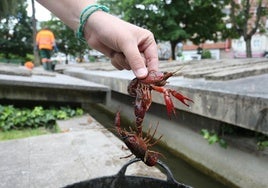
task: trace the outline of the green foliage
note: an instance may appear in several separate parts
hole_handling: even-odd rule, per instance
[[[21,108],[15,108],[15,107],[11,105],[5,106],[0,105],[0,131],[6,131],[14,129],[22,129],[29,128],[46,127],[51,128],[55,126],[56,124],[56,120],[64,120],[74,116],[81,115],[83,114],[83,110],[78,108],[79,109],[72,109],[69,107],[52,108],[46,109],[40,106],[37,106],[32,109]]]
[[[208,50],[203,50],[202,53],[201,57],[203,58],[201,59],[210,59],[212,56],[210,51]]]
[[[0,3],[0,19],[1,19],[7,16],[11,15],[16,14],[16,11],[17,5],[22,3],[24,1],[22,0],[1,0]]]
[[[217,133],[214,132],[216,131],[209,131],[206,129],[202,129],[201,132],[201,136],[202,134],[203,138],[207,140],[209,144],[211,144],[218,143],[221,147],[226,148],[227,148],[227,144],[225,140],[220,137]]]
[[[267,135],[259,134],[255,137],[257,137],[257,149],[263,151],[261,150],[266,150],[264,149],[268,148],[268,136]]]
[[[264,141],[260,141],[257,143],[258,149],[259,150],[265,150],[263,149],[268,148],[268,140]]]
[[[223,124],[225,125],[221,125],[219,130],[216,132],[213,130],[201,129],[201,134],[203,137],[203,138],[207,140],[209,144],[219,143],[220,146],[224,148],[227,148],[227,144],[228,145],[224,139],[222,138],[224,135],[237,136],[241,137],[243,134],[243,136],[248,138],[252,138],[256,144],[258,150],[262,151],[268,148],[268,136],[264,134],[255,132],[256,131],[251,131],[246,129],[238,128],[240,127],[235,127],[231,125],[227,125]]]
[[[31,20],[32,19],[27,16],[26,8],[26,4],[24,3],[19,3],[21,4],[16,4],[15,8],[16,12],[13,14],[9,14],[4,18],[0,20],[0,52],[4,54],[4,58],[8,59],[12,59],[12,55],[18,56],[23,59],[24,58],[25,58],[27,53],[31,53],[32,51],[32,31]]]
[[[220,39],[219,33],[222,35],[225,31],[226,25],[222,18],[227,15],[225,15],[222,10],[227,2],[220,1],[214,2],[216,1],[211,1],[197,0],[192,2],[190,6],[192,11],[190,16],[187,19],[186,31],[191,34],[190,39],[193,43],[198,45],[199,44],[205,42],[206,40],[210,40],[217,41]]]
[[[47,129],[43,127],[40,127],[35,129],[31,128],[27,128],[22,130],[11,130],[3,132],[0,131],[0,140],[5,140],[16,139],[28,137],[32,136],[36,136],[45,134],[54,133],[60,132],[59,128],[56,125],[55,127],[51,129]]]
[[[212,40],[216,41],[220,38],[219,33],[225,32],[226,25],[222,19],[225,15],[222,11],[229,0],[218,1],[212,0],[195,0],[191,1],[185,0],[174,0],[170,1],[158,0],[113,0],[113,4],[109,4],[109,1],[102,0],[101,2],[105,2],[109,7],[113,7],[117,2],[121,11],[120,17],[132,23],[150,30],[153,32],[157,40],[162,41],[169,41],[171,42],[173,58],[175,58],[175,47],[178,42],[189,40],[198,45],[206,40]],[[225,34],[220,36],[226,36]]]

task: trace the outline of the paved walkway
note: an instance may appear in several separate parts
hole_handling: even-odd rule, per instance
[[[97,122],[90,116],[85,116],[78,118],[66,121],[60,121],[59,125],[64,133],[46,135],[8,141],[4,141],[0,142],[0,188],[52,188],[61,187],[66,185],[93,178],[112,175],[116,174],[119,170],[129,159],[120,159],[120,157],[128,155],[129,151],[123,151],[120,147],[124,144],[110,132]],[[127,174],[145,175],[160,178],[166,178],[157,168],[150,168],[145,166],[141,161],[130,166],[127,171]]]

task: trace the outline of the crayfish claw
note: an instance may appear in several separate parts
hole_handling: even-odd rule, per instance
[[[170,90],[170,93],[181,102],[185,105],[189,107],[189,106],[190,105],[185,102],[188,101],[193,103],[195,102],[191,99],[181,94],[174,90]]]

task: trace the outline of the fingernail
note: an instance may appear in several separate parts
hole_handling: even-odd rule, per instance
[[[145,68],[139,68],[141,69],[136,69],[138,70],[134,71],[134,75],[135,73],[136,77],[141,78],[145,78],[147,76],[148,72],[149,71]]]

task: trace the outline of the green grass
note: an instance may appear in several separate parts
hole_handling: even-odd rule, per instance
[[[6,140],[17,139],[29,137],[42,135],[47,134],[57,133],[61,131],[60,130],[58,126],[54,127],[56,128],[51,129],[47,129],[43,127],[33,129],[27,128],[29,129],[18,130],[0,131],[0,141]]]

